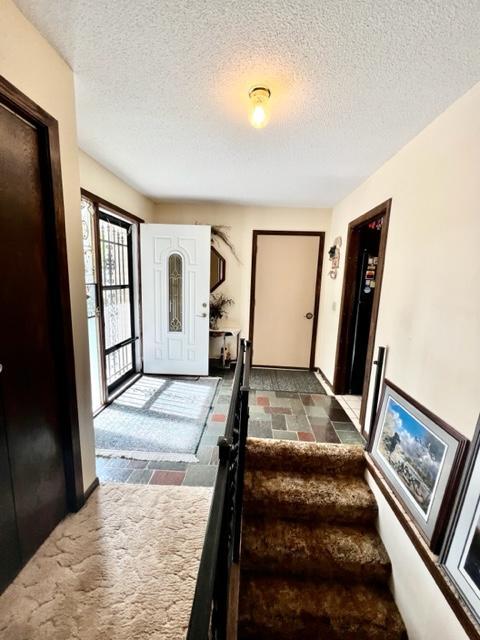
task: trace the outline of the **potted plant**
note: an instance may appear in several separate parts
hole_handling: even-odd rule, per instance
[[[222,318],[227,316],[227,308],[234,304],[234,300],[226,297],[222,292],[218,294],[212,294],[210,298],[210,328],[214,329],[218,329],[218,321]]]

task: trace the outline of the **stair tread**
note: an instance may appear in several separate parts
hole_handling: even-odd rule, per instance
[[[344,577],[351,580],[388,581],[391,568],[389,557],[378,534],[374,529],[311,522],[276,520],[268,518],[248,518],[243,522],[242,535],[242,567],[248,570],[260,571],[264,570],[276,573],[317,576],[328,578]]]
[[[346,523],[371,522],[377,514],[377,505],[374,497],[364,478],[343,476],[335,477],[311,474],[262,470],[245,472],[244,494],[245,514],[256,513],[269,514],[281,517],[317,519],[327,521],[336,521]]]
[[[404,626],[394,601],[386,588],[362,584],[350,584],[294,579],[288,579],[266,576],[255,577],[242,575],[240,591],[239,630],[239,638],[261,638],[265,640],[300,637],[304,640],[327,638],[331,640],[398,640],[406,638]]]
[[[321,472],[326,474],[345,475],[362,475],[365,468],[365,458],[363,448],[356,445],[350,445],[327,443],[294,442],[286,440],[277,440],[257,438],[248,438],[246,449],[246,469],[264,469],[288,471]]]

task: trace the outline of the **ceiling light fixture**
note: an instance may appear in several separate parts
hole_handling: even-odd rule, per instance
[[[270,115],[269,102],[271,94],[270,90],[268,88],[256,86],[249,91],[250,105],[249,121],[254,128],[261,128],[265,127],[269,120]]]

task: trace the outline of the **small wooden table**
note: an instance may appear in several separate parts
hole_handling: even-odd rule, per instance
[[[223,347],[222,351],[221,364],[222,368],[228,368],[226,365],[226,338],[230,336],[236,339],[236,354],[235,362],[238,357],[239,352],[240,348],[240,329],[230,328],[223,328],[219,329],[210,329],[209,333],[210,337],[215,338],[223,338]]]

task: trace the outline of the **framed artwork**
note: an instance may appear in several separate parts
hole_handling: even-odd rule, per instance
[[[411,517],[414,524],[435,554],[439,551],[447,526],[469,443],[467,439],[389,381],[385,379],[381,399],[374,427],[369,437],[368,450],[373,461],[394,493]]]
[[[480,418],[479,418],[464,479],[455,514],[452,520],[447,541],[442,556],[442,564],[478,622],[480,622]]]

